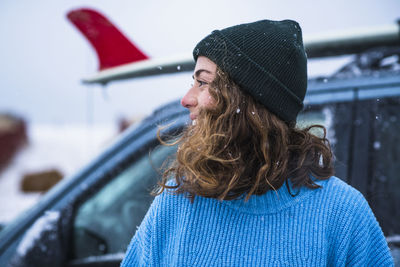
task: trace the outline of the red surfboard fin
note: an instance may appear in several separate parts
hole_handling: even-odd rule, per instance
[[[99,62],[99,70],[102,70],[113,67],[150,58],[141,51],[115,26],[104,16],[95,10],[84,8],[73,10],[67,13],[67,17],[79,30],[87,39],[91,43],[97,54]]]

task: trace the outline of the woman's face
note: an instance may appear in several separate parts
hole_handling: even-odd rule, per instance
[[[203,56],[199,56],[196,64],[193,77],[194,81],[192,86],[181,100],[181,105],[190,110],[190,116],[191,120],[195,120],[198,116],[199,112],[202,108],[207,108],[211,107],[215,104],[215,100],[211,96],[209,93],[209,89],[210,85],[216,76],[217,65],[209,59]]]

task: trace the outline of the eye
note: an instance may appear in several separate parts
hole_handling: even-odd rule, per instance
[[[207,82],[197,79],[196,79],[194,75],[192,77],[196,84],[198,84],[198,87],[201,87],[208,84]]]
[[[200,80],[196,80],[199,85],[199,87],[200,87],[207,84],[207,83]]]

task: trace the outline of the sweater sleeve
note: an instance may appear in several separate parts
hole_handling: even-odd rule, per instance
[[[158,197],[156,197],[145,216],[132,239],[128,247],[124,258],[120,265],[121,267],[136,266],[150,266],[150,259],[152,252],[151,239],[153,231],[154,233],[156,215],[158,208]]]
[[[393,266],[394,264],[386,240],[380,227],[372,211],[367,202],[361,193],[357,192],[356,202],[354,203],[352,216],[349,216],[348,227],[345,227],[341,237],[341,242],[338,251],[337,266]]]

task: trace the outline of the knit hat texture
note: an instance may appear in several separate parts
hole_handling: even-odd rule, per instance
[[[286,122],[296,121],[297,115],[302,108],[307,86],[307,60],[303,45],[301,28],[297,22],[290,20],[276,21],[262,20],[256,22],[234,26],[221,30],[216,30],[199,42],[192,52],[196,62],[199,56],[205,56],[211,60],[231,77],[235,83],[261,103],[270,111]]]

